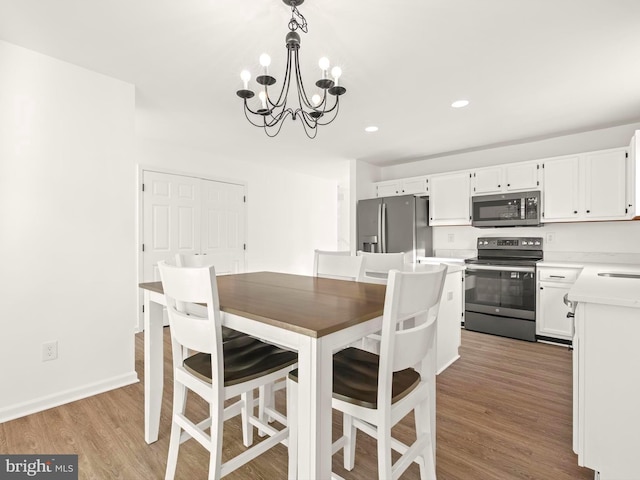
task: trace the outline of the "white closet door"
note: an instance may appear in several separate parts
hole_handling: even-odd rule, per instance
[[[244,186],[235,184],[202,180],[202,234],[201,253],[212,258],[218,274],[239,273],[245,270],[245,199]]]
[[[160,280],[157,264],[163,260],[174,263],[176,253],[199,253],[201,244],[201,205],[200,180],[196,178],[176,175],[145,171],[143,175],[144,190],[143,197],[143,243],[144,247],[143,256],[143,281],[147,282]]]

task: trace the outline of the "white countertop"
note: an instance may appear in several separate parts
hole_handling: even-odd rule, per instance
[[[577,262],[555,261],[550,261],[545,260],[541,261],[538,261],[536,264],[537,267],[563,268],[582,268],[589,263],[583,262]]]
[[[608,273],[608,272],[640,275],[640,265],[634,265],[587,263],[569,292],[568,297],[571,301],[640,308],[640,278],[620,278],[601,276],[597,273]],[[553,262],[554,265],[560,265],[560,262]]]
[[[442,263],[447,265],[448,268],[447,273],[453,273],[466,269],[464,259],[458,258],[436,257],[418,257],[418,264],[434,265]]]

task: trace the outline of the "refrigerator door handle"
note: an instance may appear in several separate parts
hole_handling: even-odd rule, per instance
[[[382,244],[381,253],[387,253],[386,236],[386,204],[384,203],[383,202],[382,207],[381,226],[382,234],[381,236],[382,240]]]
[[[382,251],[382,203],[378,204],[378,210],[377,215],[378,213],[377,230],[378,235],[377,238],[377,243],[372,249],[372,253],[376,250]]]

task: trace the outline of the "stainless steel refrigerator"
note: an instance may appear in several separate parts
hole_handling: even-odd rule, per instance
[[[428,224],[428,197],[416,197],[412,195],[378,198],[358,201],[357,210],[357,233],[358,241],[357,250],[378,253],[390,253],[403,252],[407,254],[406,261],[416,263],[417,256],[433,256],[433,248],[431,228]]]

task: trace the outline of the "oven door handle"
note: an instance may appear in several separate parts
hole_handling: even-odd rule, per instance
[[[526,272],[531,273],[535,272],[535,267],[519,266],[503,266],[485,265],[471,264],[467,264],[466,267],[467,270],[477,270],[494,271],[517,272]]]

